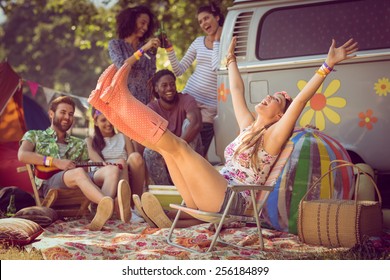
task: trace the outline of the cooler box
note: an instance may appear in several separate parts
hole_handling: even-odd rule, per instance
[[[169,206],[171,203],[180,205],[182,201],[182,198],[175,186],[171,185],[149,185],[149,192],[155,195],[164,209],[168,210],[172,210]]]

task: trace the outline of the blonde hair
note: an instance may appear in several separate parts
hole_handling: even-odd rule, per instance
[[[241,143],[237,148],[233,156],[236,158],[237,156],[243,152],[252,148],[254,148],[253,149],[250,156],[250,166],[248,166],[254,170],[254,171],[258,171],[259,169],[258,152],[263,148],[263,144],[264,140],[263,137],[265,132],[269,127],[275,123],[276,122],[269,124],[260,128],[247,132],[242,139]],[[253,126],[254,122],[252,125],[247,128],[249,129],[253,128]]]

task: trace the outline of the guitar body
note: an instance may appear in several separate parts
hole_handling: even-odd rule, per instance
[[[36,165],[34,169],[35,176],[40,179],[45,180],[49,179],[52,176],[57,173],[61,171],[61,170],[55,167],[47,167],[43,165]]]
[[[53,176],[55,174],[61,171],[63,171],[62,170],[52,166],[53,167],[47,167],[43,165],[35,165],[34,168],[34,173],[36,177],[43,180],[47,180]],[[122,164],[112,163],[95,162],[84,162],[82,163],[76,163],[76,167],[83,167],[96,166],[113,165],[118,166],[118,168],[122,170],[123,168]]]

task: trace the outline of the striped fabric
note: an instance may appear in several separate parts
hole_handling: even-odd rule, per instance
[[[208,49],[205,45],[205,37],[202,36],[195,39],[190,46],[181,61],[179,62],[174,51],[168,52],[168,56],[172,66],[173,71],[176,76],[181,76],[192,64],[196,59],[196,67],[194,72],[188,80],[183,92],[192,95],[196,100],[196,101],[211,107],[217,107],[217,75],[216,71],[219,66],[219,50],[220,42],[213,42],[213,49]]]
[[[350,161],[349,155],[343,146],[335,139],[317,130],[306,128],[296,128],[290,140],[293,144],[294,148],[288,161],[283,169],[279,179],[275,183],[275,188],[270,194],[262,213],[262,220],[270,227],[277,230],[297,234],[297,221],[299,202],[306,193],[309,187],[323,174],[328,170],[330,162],[337,159]],[[353,176],[351,168],[342,168],[339,170],[335,170],[330,177],[326,177],[318,187],[310,195],[309,199],[313,199],[328,198],[331,193],[333,198],[342,199],[350,199],[353,194],[352,181]]]
[[[5,219],[0,219],[0,243],[9,245],[18,246],[16,245],[22,246],[26,245],[30,243],[40,235],[43,231],[42,227],[38,224],[32,221],[26,219],[18,218],[9,218]]]

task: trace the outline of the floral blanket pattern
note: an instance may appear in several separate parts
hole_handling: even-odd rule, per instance
[[[323,247],[311,246],[301,243],[296,235],[267,229],[263,229],[265,249],[262,251],[258,249],[255,227],[239,227],[222,229],[221,236],[227,241],[239,243],[254,249],[241,249],[221,244],[216,245],[213,252],[203,254],[189,252],[170,245],[166,241],[169,229],[150,228],[146,223],[123,223],[119,220],[109,220],[101,231],[94,232],[87,229],[89,220],[85,219],[70,221],[57,221],[51,225],[38,237],[38,241],[31,244],[29,246],[40,250],[46,260],[76,260],[121,260],[182,259],[216,259],[221,260],[244,259],[273,259],[274,254],[285,259],[301,259],[311,253],[327,252],[331,253],[337,250],[347,250],[345,249],[330,249]],[[175,230],[175,240],[182,245],[196,249],[206,250],[210,242],[208,238],[214,234],[209,224],[203,224],[187,228]]]

